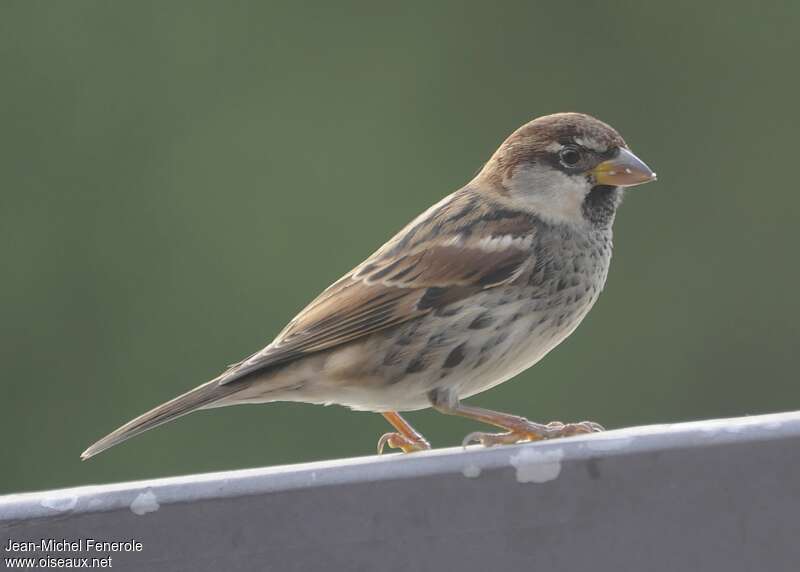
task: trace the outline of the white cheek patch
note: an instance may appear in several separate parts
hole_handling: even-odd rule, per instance
[[[558,170],[545,166],[527,165],[517,167],[505,184],[513,198],[523,207],[542,217],[549,222],[558,223],[581,224],[585,223],[582,211],[583,200],[591,189],[591,185],[582,174],[568,175]]]

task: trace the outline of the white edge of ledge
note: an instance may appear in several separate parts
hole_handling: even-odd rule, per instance
[[[330,485],[452,474],[464,478],[476,478],[484,471],[518,466],[520,458],[524,457],[526,466],[551,463],[555,457],[562,463],[586,458],[636,454],[641,452],[700,447],[783,438],[800,437],[800,411],[755,416],[633,427],[564,439],[485,449],[478,446],[439,449],[410,455],[391,454],[270,467],[217,472],[101,485],[96,485],[0,496],[0,524],[40,518],[57,518],[84,513],[127,510],[143,516],[165,505],[211,499],[228,498]]]

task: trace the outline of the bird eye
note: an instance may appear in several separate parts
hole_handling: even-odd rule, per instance
[[[567,167],[573,167],[577,165],[580,161],[582,157],[581,152],[577,149],[573,147],[564,147],[559,153],[559,158],[562,164]]]

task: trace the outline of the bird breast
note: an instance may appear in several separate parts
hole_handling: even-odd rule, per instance
[[[476,352],[471,375],[465,375],[458,389],[458,397],[468,397],[505,381],[534,365],[575,330],[597,300],[606,280],[611,256],[611,239],[603,233],[599,236],[566,238],[562,236],[560,241],[545,241],[538,244],[538,255],[533,268],[501,293],[486,292],[484,304],[487,308],[492,307],[497,319],[495,328],[472,340],[470,345]]]

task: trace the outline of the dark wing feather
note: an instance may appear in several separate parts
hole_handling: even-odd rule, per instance
[[[503,247],[488,247],[480,242],[480,236],[464,237],[458,234],[443,236],[435,224],[421,232],[413,223],[362,264],[331,286],[296,316],[269,346],[230,368],[218,378],[220,384],[227,384],[255,372],[316,352],[329,349],[417,318],[488,288],[510,282],[524,270],[531,259],[530,250],[512,242]],[[417,234],[413,247],[396,248],[411,229]],[[435,218],[425,222],[435,223]]]

